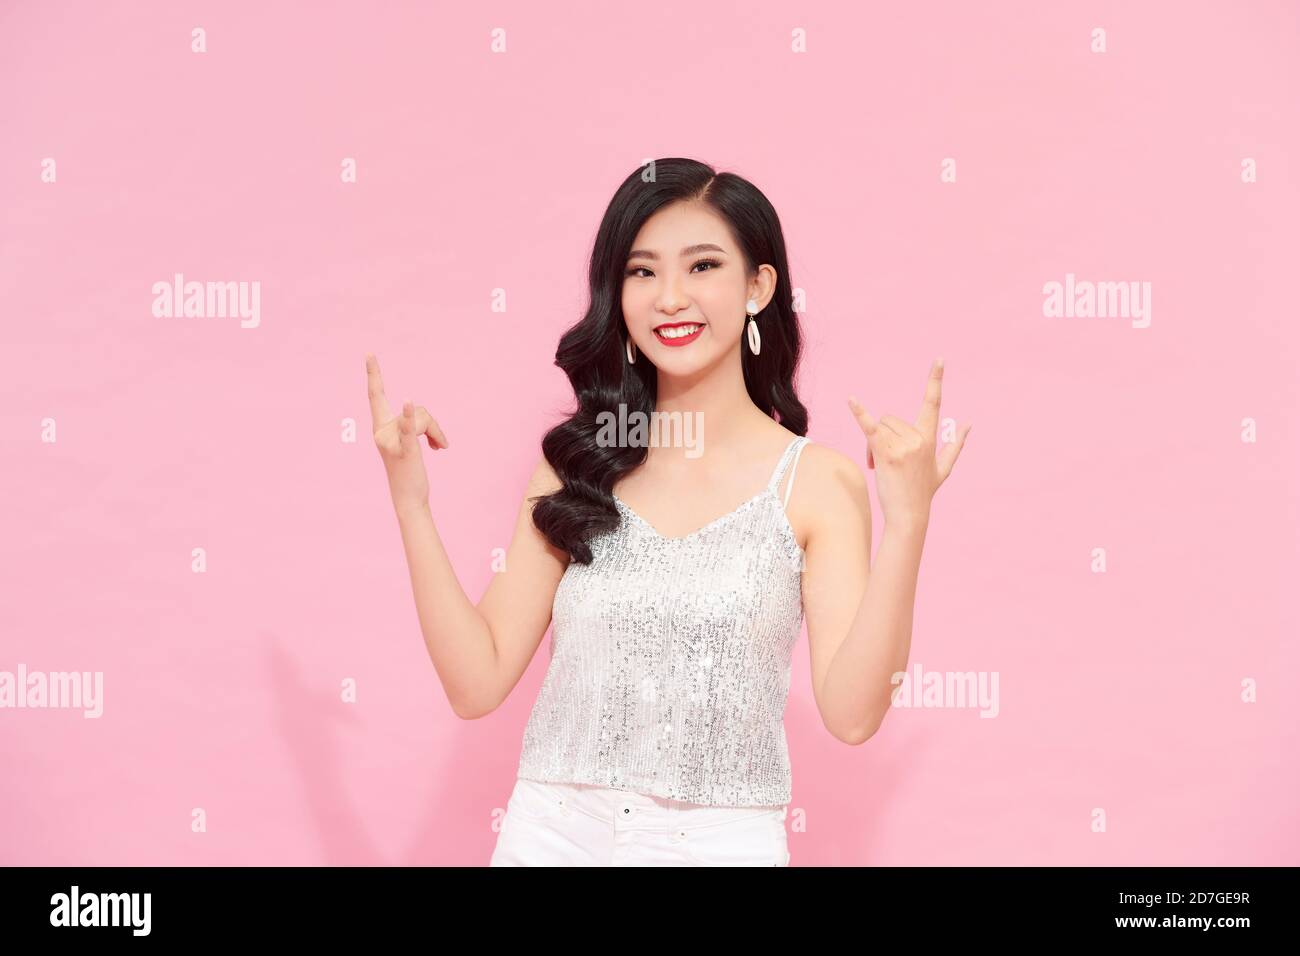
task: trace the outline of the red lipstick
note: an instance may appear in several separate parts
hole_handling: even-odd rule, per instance
[[[658,340],[663,344],[670,347],[682,347],[696,340],[703,330],[704,323],[696,322],[676,322],[659,325],[653,330]],[[672,330],[695,326],[695,331],[684,335],[679,334],[674,337],[668,337],[660,333],[666,330]]]

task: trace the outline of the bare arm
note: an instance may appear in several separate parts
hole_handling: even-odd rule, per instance
[[[855,414],[869,439],[868,467],[875,470],[886,522],[873,567],[871,563],[871,505],[864,475],[851,460],[835,451],[818,449],[812,489],[802,489],[818,507],[810,516],[804,587],[815,695],[824,723],[833,735],[850,744],[860,744],[874,735],[890,709],[895,674],[905,672],[910,651],[918,576],[933,495],[951,471],[971,426],[935,457],[943,366],[937,361],[932,367],[923,406],[915,427],[889,414],[877,421],[858,405]]]
[[[568,563],[568,555],[551,544],[532,523],[532,498],[558,490],[560,482],[543,458],[538,465],[528,485],[502,569],[495,573],[477,607],[471,602],[459,582],[437,532],[428,502],[397,514],[420,624],[428,652],[456,714],[472,720],[490,713],[506,699],[530,663],[550,623],[555,591]]]
[[[526,669],[548,627],[556,587],[568,563],[568,554],[552,546],[532,523],[532,498],[559,490],[560,481],[544,459],[539,462],[528,485],[502,569],[495,574],[478,606],[471,602],[458,579],[437,531],[428,498],[428,481],[417,437],[425,436],[432,450],[446,449],[449,443],[428,411],[405,402],[400,416],[392,416],[384,396],[377,362],[372,355],[367,360],[368,385],[377,445],[385,464],[408,567],[420,626],[426,648],[455,714],[470,720],[492,712],[508,695]]]
[[[889,711],[894,674],[906,670],[910,651],[915,597],[927,522],[886,522],[874,562],[870,559],[871,513],[866,481],[860,469],[841,455],[821,495],[823,520],[810,531],[804,590],[817,703],[826,728],[841,741],[857,745],[872,737]]]
[[[835,737],[846,743],[859,743],[866,738],[864,699],[844,694],[843,679],[846,674],[841,654],[868,590],[876,579],[871,567],[872,514],[866,482],[860,470],[847,456],[825,446],[809,445],[804,454],[806,479],[796,484],[790,503],[791,518],[808,526],[802,587],[814,697],[825,728]],[[839,675],[838,682],[831,679],[833,670]]]

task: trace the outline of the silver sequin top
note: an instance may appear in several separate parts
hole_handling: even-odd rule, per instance
[[[801,575],[804,557],[785,514],[799,456],[809,439],[797,436],[783,453],[765,489],[729,513],[680,538],[665,538],[615,496],[622,519],[617,529],[591,538],[592,563],[570,562],[554,598],[549,665],[525,729],[518,776],[539,781],[587,783],[712,806],[776,806],[790,803],[791,777],[783,719],[789,689],[791,655],[802,625]],[[778,489],[787,466],[792,470],[783,501]]]

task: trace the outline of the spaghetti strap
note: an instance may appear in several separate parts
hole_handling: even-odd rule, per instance
[[[768,489],[775,490],[778,488],[780,481],[789,462],[796,446],[802,439],[797,435],[787,446],[783,452],[774,469],[769,480]]]
[[[797,462],[803,447],[810,441],[804,436],[796,436],[787,447],[774,471],[768,487],[774,492],[778,490],[781,481],[787,468],[793,463],[797,468]],[[787,488],[786,497],[787,502],[789,495],[789,488]],[[791,486],[794,477],[792,468],[791,477]]]
[[[790,476],[787,485],[783,503],[783,508],[787,506],[794,482],[798,463],[803,450],[810,441],[805,437],[801,439],[800,443],[794,455],[793,461],[790,468]]]

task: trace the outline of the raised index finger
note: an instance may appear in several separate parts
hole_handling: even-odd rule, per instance
[[[384,393],[381,375],[377,359],[373,354],[368,353],[366,358],[367,380],[369,402],[372,415],[372,430],[377,428],[394,417],[391,412]]]
[[[940,410],[941,394],[941,385],[943,373],[943,360],[940,356],[932,365],[921,409],[916,420],[916,426],[920,432],[930,440],[935,440],[936,436]]]

